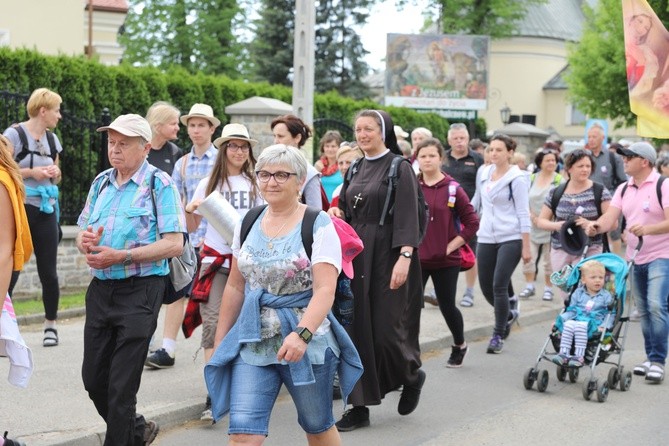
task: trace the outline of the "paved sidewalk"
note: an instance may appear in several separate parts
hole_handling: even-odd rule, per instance
[[[105,427],[83,388],[80,371],[83,351],[83,333],[84,319],[78,311],[62,312],[59,327],[60,346],[48,348],[42,347],[41,320],[33,318],[22,322],[21,332],[33,351],[35,370],[27,389],[19,389],[7,384],[8,362],[0,359],[0,409],[0,429],[9,431],[10,437],[22,439],[30,446],[53,445],[101,445]],[[199,328],[190,339],[186,340],[180,335],[177,345],[176,364],[173,368],[162,370],[145,370],[138,398],[138,410],[148,419],[154,419],[165,429],[199,417],[204,405],[206,391],[203,381],[203,355],[198,350],[201,333]],[[420,342],[423,352],[451,347],[452,338],[437,307],[427,304],[422,314]],[[493,310],[477,288],[474,307],[461,309],[465,321],[466,339],[470,341],[492,335]],[[515,326],[508,341],[511,345],[514,337],[523,335],[523,326],[553,319],[561,307],[560,299],[545,303],[538,292],[532,299],[521,301],[520,326]],[[516,292],[520,292],[524,284],[519,267],[513,277]],[[464,274],[459,279],[458,302],[464,290]],[[156,335],[160,341],[162,334],[162,311]],[[538,349],[541,341],[537,340]]]

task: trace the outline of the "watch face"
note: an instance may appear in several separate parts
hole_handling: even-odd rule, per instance
[[[407,258],[411,258],[412,257],[411,253],[407,252],[402,252],[401,255]]]

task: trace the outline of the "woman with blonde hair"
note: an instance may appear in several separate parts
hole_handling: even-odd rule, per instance
[[[337,165],[342,178],[344,178],[352,162],[364,156],[363,152],[360,149],[355,143],[341,143],[343,144],[337,152],[336,157]],[[332,195],[331,207],[338,207],[339,196],[343,185],[342,182],[334,191]]]
[[[151,149],[147,158],[148,162],[158,168],[171,175],[176,162],[183,154],[183,150],[171,141],[176,139],[179,129],[179,123],[180,111],[172,105],[163,101],[158,101],[151,106],[147,112],[146,119],[150,124],[152,132]]]
[[[61,171],[59,167],[59,156],[63,149],[57,136],[49,130],[55,128],[61,118],[60,107],[62,99],[58,94],[45,88],[39,88],[32,93],[27,103],[28,120],[5,129],[4,134],[14,148],[13,156],[18,164],[25,186],[25,196],[24,203],[34,247],[38,274],[42,287],[42,296],[45,312],[43,346],[55,346],[59,343],[56,321],[60,295],[57,271],[57,250],[61,235],[59,224],[58,185],[61,179]],[[19,274],[15,274],[9,287],[10,296]]]

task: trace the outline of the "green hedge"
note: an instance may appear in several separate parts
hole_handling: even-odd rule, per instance
[[[57,92],[63,97],[65,109],[82,118],[98,119],[105,107],[109,109],[112,117],[122,113],[134,112],[143,115],[150,105],[157,100],[168,101],[186,113],[194,102],[209,103],[224,123],[230,119],[222,113],[226,106],[254,96],[271,97],[290,103],[292,99],[292,90],[288,87],[263,83],[251,83],[222,76],[213,76],[200,74],[192,75],[177,67],[166,72],[150,67],[106,66],[82,57],[46,56],[31,50],[12,50],[5,47],[0,49],[0,61],[3,68],[0,72],[0,85],[5,91],[27,93],[39,87],[47,87]],[[394,107],[383,107],[370,100],[358,101],[340,96],[336,93],[316,94],[314,102],[314,117],[335,119],[350,123],[356,112],[365,108],[385,108],[404,129],[410,129],[420,126],[429,128],[440,138],[445,138],[449,124],[447,120],[433,113],[419,113],[410,109]],[[479,118],[476,122],[477,134],[485,135],[485,122]],[[181,131],[178,143],[183,147],[188,147],[185,129]]]

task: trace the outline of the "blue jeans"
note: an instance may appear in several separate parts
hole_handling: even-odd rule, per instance
[[[648,263],[633,266],[633,275],[632,286],[641,320],[641,324],[647,358],[650,362],[655,362],[665,365],[668,349],[669,327],[669,259],[658,259]]]
[[[263,366],[248,365],[238,356],[232,365],[231,402],[229,434],[241,434],[268,435],[268,430],[270,415],[282,384],[283,383],[291,395],[298,413],[298,422],[305,432],[311,434],[319,434],[331,428],[335,422],[332,409],[332,388],[335,372],[340,361],[330,349],[326,349],[324,365],[312,364],[315,380],[314,384],[295,386],[292,381],[289,366],[278,364]]]

